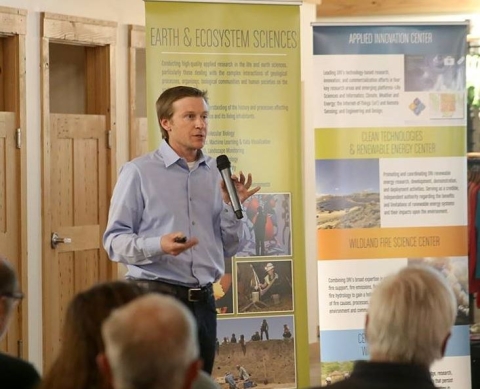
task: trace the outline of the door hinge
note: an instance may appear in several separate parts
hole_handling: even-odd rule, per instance
[[[108,131],[107,132],[107,147],[108,149],[112,149],[112,131],[110,130]]]
[[[23,356],[23,342],[20,338],[17,342],[17,356],[20,358],[24,357]]]
[[[16,147],[17,149],[21,149],[22,140],[21,133],[21,129],[19,128],[17,128],[15,134],[15,139]]]

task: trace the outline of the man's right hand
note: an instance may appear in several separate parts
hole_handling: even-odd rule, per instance
[[[187,240],[183,243],[177,242],[176,239],[184,237],[183,232],[175,232],[169,234],[163,235],[160,240],[160,245],[163,252],[175,256],[189,249],[194,246],[199,242],[197,238],[193,237]]]

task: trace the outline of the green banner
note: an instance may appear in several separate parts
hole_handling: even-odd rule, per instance
[[[260,389],[274,383],[280,387],[304,387],[309,385],[309,368],[308,351],[308,343],[301,168],[300,65],[300,9],[293,5],[162,2],[146,2],[147,89],[149,140],[151,150],[159,146],[160,136],[154,103],[162,91],[175,85],[189,85],[208,91],[210,112],[208,137],[203,151],[214,157],[225,153],[232,163],[232,170],[252,173],[255,185],[262,186],[261,192],[245,203],[246,215],[244,226],[246,240],[235,258],[227,259],[225,276],[216,287],[219,349],[213,375],[216,380],[223,383],[227,371],[238,375],[236,364],[244,366]],[[261,286],[273,266],[277,275],[275,287],[265,291]],[[261,239],[256,226],[262,216],[266,222]],[[265,319],[269,323],[267,333],[260,327]],[[263,340],[255,341],[257,331]]]

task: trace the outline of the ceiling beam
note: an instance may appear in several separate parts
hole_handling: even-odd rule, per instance
[[[480,12],[480,0],[386,0],[322,0],[321,4],[317,6],[317,18],[369,16],[408,15],[421,15],[427,14],[431,15],[446,14],[451,14],[474,13]]]

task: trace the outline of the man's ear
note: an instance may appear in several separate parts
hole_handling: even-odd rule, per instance
[[[170,126],[170,120],[166,118],[164,118],[160,120],[160,123],[162,127],[168,131]]]
[[[107,357],[105,353],[101,353],[97,355],[96,359],[96,363],[101,375],[109,388],[113,388],[113,378],[110,364]]]
[[[190,364],[187,369],[183,388],[181,389],[191,389],[193,386],[193,384],[197,378],[201,369],[203,365],[203,363],[201,359],[197,359]]]
[[[450,339],[451,333],[450,331],[445,338],[442,344],[441,350],[441,354],[442,358],[443,358],[445,354],[448,341]]]

